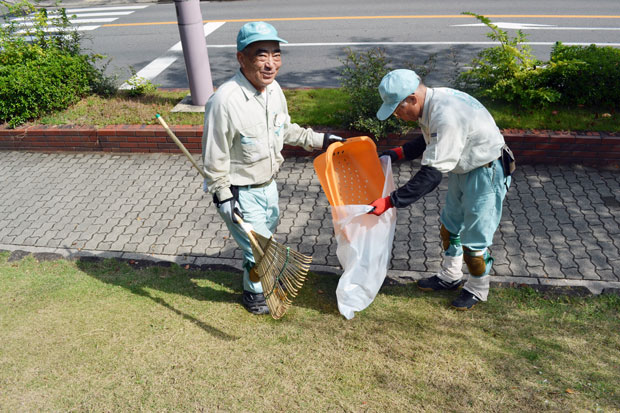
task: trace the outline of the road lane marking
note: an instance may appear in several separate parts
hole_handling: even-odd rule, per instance
[[[102,23],[109,22],[117,20],[117,18],[111,18],[105,17],[107,18],[85,19],[69,19],[69,23],[73,24],[94,23]],[[27,21],[23,21],[25,22],[19,23],[20,27],[22,26],[26,27],[35,25],[35,22]],[[97,26],[98,27],[101,25]]]
[[[233,19],[213,20],[204,20],[203,23],[210,22],[241,22],[264,21],[315,21],[338,20],[360,20],[399,19],[474,19],[475,17],[467,15],[401,15],[399,16],[336,16],[314,17],[296,17],[274,18]],[[510,15],[485,15],[485,17],[492,18],[540,18],[571,19],[620,19],[620,15],[526,15],[528,14]],[[102,25],[106,27],[138,26],[157,25],[163,25],[178,24],[178,21],[166,21],[164,22],[121,23]]]
[[[105,11],[122,10],[138,10],[146,8],[151,5],[141,5],[139,6],[124,6],[110,7],[88,8],[82,8],[66,9],[66,13],[93,12]]]
[[[452,45],[472,45],[477,46],[500,45],[500,42],[483,41],[477,42],[451,41],[419,42],[344,42],[322,43],[296,43],[280,44],[281,47],[322,47],[345,46],[405,46]],[[562,42],[562,44],[569,46],[588,46],[592,44],[599,46],[605,46],[620,47],[620,43],[608,43],[576,42]],[[528,42],[522,44],[545,46],[551,46],[556,44],[556,42]],[[236,44],[225,44],[217,45],[209,44],[207,48],[231,48],[236,47]]]
[[[165,70],[171,65],[180,57],[182,56],[182,44],[180,41],[171,47],[161,56],[155,59],[148,64],[134,75],[132,78],[140,79],[144,79],[151,81]],[[205,24],[203,28],[205,37],[212,33],[226,23],[223,22],[210,22]],[[124,90],[131,89],[132,87],[127,81],[121,85],[119,89]]]
[[[82,18],[87,17],[93,17],[114,16],[122,16],[129,15],[135,12],[136,11],[119,11],[115,12],[108,12],[86,13],[77,13],[67,14],[68,17]]]
[[[67,18],[74,18],[97,17],[128,15],[133,13],[133,11],[128,12],[120,12],[98,13],[92,13],[70,14],[72,15],[67,14]],[[20,17],[11,19],[11,21],[19,22],[20,21],[28,21],[32,20],[32,16],[28,16],[26,17]],[[50,13],[48,16],[50,18],[57,18],[61,15],[56,13],[54,14]]]
[[[620,30],[620,27],[563,27],[554,25],[538,24],[503,22],[493,22],[492,24],[497,27],[503,29],[528,30],[578,30],[601,31],[609,30],[614,31]],[[451,27],[486,27],[486,24],[482,23],[475,23],[473,24],[467,24],[451,25]]]
[[[140,6],[126,6],[116,7],[92,8],[66,9],[66,14],[71,25],[69,30],[84,31],[91,31],[103,26],[102,24],[92,25],[88,23],[110,23],[117,20],[121,16],[126,16],[131,14],[138,10],[143,9],[151,5],[142,5]],[[34,15],[32,15],[10,19],[7,23],[0,25],[4,28],[10,24],[15,24],[19,27],[25,27],[16,33],[24,33],[28,31],[27,28],[34,25]],[[47,15],[51,20],[52,25],[44,29],[45,32],[51,33],[61,31],[53,25],[55,19],[59,19],[61,15],[58,11],[52,11]],[[116,17],[104,17],[106,16],[118,16]]]
[[[157,76],[164,70],[172,64],[178,59],[178,56],[168,55],[169,56],[164,55],[157,58],[148,64],[135,75],[137,78],[141,78],[151,80]],[[131,87],[128,83],[124,83],[119,89],[130,89]]]

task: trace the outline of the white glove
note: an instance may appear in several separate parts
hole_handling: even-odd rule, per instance
[[[239,223],[235,215],[240,216],[238,217],[243,218],[242,212],[237,208],[236,203],[234,198],[231,198],[217,204],[217,207],[219,211],[234,223]]]

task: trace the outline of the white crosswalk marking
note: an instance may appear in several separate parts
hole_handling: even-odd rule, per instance
[[[134,6],[127,6],[87,8],[70,9],[66,9],[66,14],[73,28],[78,31],[91,31],[101,27],[101,24],[112,22],[123,16],[127,16],[139,10],[150,6],[148,5],[136,5]],[[10,22],[14,22],[24,29],[17,32],[22,33],[26,32],[28,27],[33,26],[32,16],[11,19]],[[51,10],[48,15],[51,20],[58,18],[60,14]],[[60,30],[52,25],[44,31],[51,33]]]
[[[130,80],[134,80],[138,81],[145,80],[151,81],[171,65],[179,58],[183,56],[182,51],[182,43],[179,42],[174,45],[163,55],[157,58],[135,74],[131,79],[124,83],[120,87],[121,90],[131,89],[133,86],[128,82]],[[225,24],[224,22],[208,22],[203,27],[205,37],[207,36]]]
[[[116,7],[110,6],[108,7],[90,8],[66,9],[66,13],[70,14],[82,12],[97,12],[102,11],[125,10],[131,10],[135,11],[141,9],[149,7],[149,5],[137,5],[133,6],[122,6]]]
[[[108,23],[116,20],[119,18],[99,18],[95,19],[69,19],[70,23],[73,24],[96,23]],[[31,21],[25,21],[21,23],[20,22],[20,26],[26,27],[30,26],[34,26],[35,23]]]
[[[113,16],[121,16],[128,15],[132,14],[135,10],[133,11],[124,11],[108,12],[86,13],[76,13],[68,14],[69,16],[77,18],[92,17]]]

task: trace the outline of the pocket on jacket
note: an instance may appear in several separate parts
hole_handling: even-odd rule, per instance
[[[251,127],[240,130],[240,146],[242,159],[244,163],[252,164],[261,161],[269,156],[269,151],[266,137],[266,133],[263,126],[259,124]]]

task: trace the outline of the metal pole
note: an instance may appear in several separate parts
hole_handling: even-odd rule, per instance
[[[204,106],[209,98],[213,93],[213,85],[207,51],[199,0],[174,0],[177,16],[179,30],[191,96],[193,105],[200,106]]]

